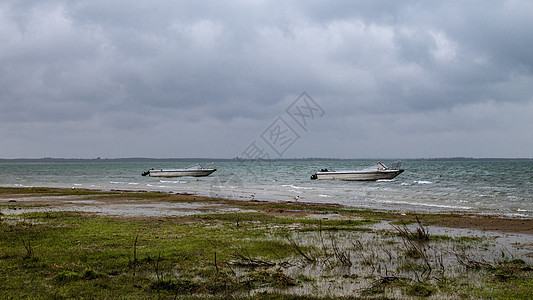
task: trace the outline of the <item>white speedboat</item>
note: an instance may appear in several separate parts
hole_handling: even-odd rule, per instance
[[[142,176],[159,177],[180,177],[187,176],[198,177],[202,177],[207,176],[216,171],[216,169],[212,168],[205,168],[198,164],[185,168],[179,169],[151,169],[147,171],[142,173]]]
[[[317,172],[311,176],[311,179],[326,180],[334,180],[357,181],[373,181],[383,179],[392,179],[400,174],[405,171],[399,168],[400,166],[400,162],[397,162],[395,167],[391,168],[387,167],[384,163],[380,162],[376,164],[363,169],[353,170],[334,170],[322,169],[321,171]]]

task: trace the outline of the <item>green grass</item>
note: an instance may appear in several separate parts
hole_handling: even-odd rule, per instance
[[[231,218],[226,214],[192,219],[196,222],[190,223],[178,218],[131,220],[97,217],[91,215],[78,213],[55,212],[51,213],[33,213],[21,215],[19,224],[0,223],[0,289],[15,298],[40,295],[46,298],[108,295],[110,297],[135,296],[146,297],[162,290],[181,288],[187,279],[194,287],[191,291],[207,290],[216,291],[217,287],[206,288],[208,284],[196,278],[211,279],[216,273],[214,258],[216,252],[218,263],[226,263],[232,260],[236,251],[245,251],[249,256],[269,260],[282,258],[294,254],[284,241],[264,239],[265,231],[254,226],[234,226],[234,219],[239,218],[247,222],[266,219],[261,215],[236,215]],[[269,277],[266,283],[277,287],[280,283]],[[179,280],[169,274],[181,274]],[[208,224],[217,221],[218,226],[214,227]],[[220,264],[219,271],[225,267]],[[242,283],[234,282],[237,287]],[[161,278],[154,280],[154,275]]]
[[[407,298],[469,298],[526,299],[533,293],[533,270],[531,264],[519,258],[504,261],[493,259],[480,266],[472,267],[449,263],[455,252],[466,247],[472,251],[483,251],[485,239],[474,237],[455,238],[443,235],[430,235],[428,242],[414,241],[424,249],[424,255],[406,255],[407,243],[393,231],[373,231],[367,226],[380,222],[385,215],[380,213],[354,216],[354,209],[334,219],[303,218],[301,213],[290,214],[279,210],[323,211],[342,210],[333,206],[307,206],[300,204],[249,202],[239,206],[236,202],[200,197],[197,201],[216,201],[258,211],[202,214],[182,217],[127,218],[107,217],[75,212],[35,212],[18,215],[0,215],[0,290],[4,299],[30,298],[59,299],[74,298],[165,299],[207,297],[224,298],[307,299],[352,297],[393,298],[400,296]],[[84,197],[121,197],[162,201],[196,201],[190,198],[160,193],[102,192],[80,191]],[[16,189],[0,188],[2,194],[75,195],[76,191],[42,188]],[[357,288],[332,297],[328,290],[334,285],[356,284]],[[439,263],[445,264],[443,272],[439,273]],[[437,261],[444,255],[448,260]],[[428,263],[432,269],[428,274]]]
[[[508,261],[501,261],[488,270],[485,277],[487,283],[482,288],[478,287],[472,289],[472,294],[476,297],[488,299],[531,299],[533,288],[533,270],[532,266],[527,264],[521,259],[515,259]]]

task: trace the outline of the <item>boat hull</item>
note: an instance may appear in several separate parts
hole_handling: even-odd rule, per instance
[[[216,171],[216,169],[210,169],[194,170],[166,169],[168,170],[162,169],[153,169],[148,171],[150,177],[183,177],[187,176],[192,177],[203,177],[208,176],[212,173]]]
[[[355,181],[374,181],[384,179],[392,179],[401,174],[405,170],[399,169],[397,170],[388,170],[366,171],[340,171],[318,172],[316,174],[316,179],[321,180],[332,180]]]

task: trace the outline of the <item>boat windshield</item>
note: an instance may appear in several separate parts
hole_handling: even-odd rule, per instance
[[[398,161],[391,164],[391,167],[386,166],[383,162],[379,162],[375,164],[362,169],[363,170],[393,170],[400,169],[401,161]]]
[[[388,168],[382,163],[380,162],[373,165],[360,169],[360,170],[364,171],[377,170],[383,170]]]
[[[199,164],[196,164],[192,165],[184,169],[190,169],[194,170],[205,169]]]

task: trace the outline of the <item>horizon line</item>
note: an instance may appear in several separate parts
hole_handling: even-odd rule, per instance
[[[61,157],[21,158],[23,157],[15,158],[0,158],[0,161],[52,161],[56,160],[61,161],[72,160],[83,161],[94,161],[117,160],[181,160],[185,161],[196,160],[207,161],[211,160],[226,161],[252,161],[256,160],[267,161],[294,160],[533,160],[533,158],[521,157],[469,157],[465,156],[435,157],[424,157],[410,158],[388,157],[345,158],[331,157],[304,157],[282,158],[284,157],[266,159],[258,158],[254,159],[237,157],[229,158],[199,157],[168,157],[164,158],[150,157],[142,157],[127,157],[103,158],[99,157],[89,158]]]

